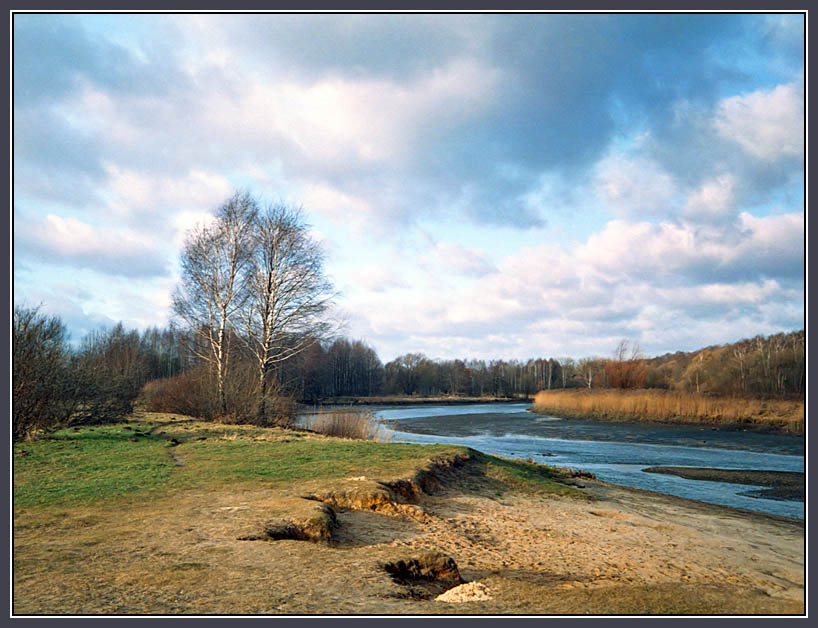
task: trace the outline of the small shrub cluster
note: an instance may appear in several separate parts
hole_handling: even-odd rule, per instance
[[[292,398],[274,389],[266,395],[263,413],[259,412],[257,390],[250,369],[237,370],[225,383],[225,393],[228,412],[224,413],[220,411],[215,379],[206,364],[172,377],[150,381],[143,388],[139,397],[140,406],[150,412],[177,413],[223,423],[289,427],[294,423],[296,415],[296,403]]]

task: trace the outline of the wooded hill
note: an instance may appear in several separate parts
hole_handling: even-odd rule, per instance
[[[646,360],[648,375],[646,383],[647,387],[664,388],[694,392],[719,394],[765,396],[803,396],[806,388],[806,344],[805,329],[793,332],[743,339],[731,344],[710,346],[696,351],[671,353]]]

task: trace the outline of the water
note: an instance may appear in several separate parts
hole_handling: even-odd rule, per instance
[[[489,454],[533,460],[540,463],[589,471],[604,481],[707,502],[803,519],[805,515],[804,502],[776,500],[745,495],[761,487],[680,478],[672,475],[645,473],[643,469],[654,466],[671,466],[804,472],[804,438],[791,436],[715,430],[705,427],[634,424],[617,424],[560,419],[527,413],[528,404],[477,404],[455,406],[371,407],[392,428],[394,442],[441,443],[465,445]]]

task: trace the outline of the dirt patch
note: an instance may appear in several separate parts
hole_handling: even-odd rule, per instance
[[[339,509],[370,510],[418,519],[423,521],[429,518],[418,503],[424,495],[430,495],[442,489],[444,485],[457,483],[463,469],[474,462],[469,454],[454,454],[434,458],[426,465],[415,471],[410,477],[382,480],[360,476],[334,482],[331,487],[306,492],[301,496],[305,499],[323,502]]]
[[[463,582],[454,559],[438,552],[426,552],[419,555],[386,562],[380,566],[392,577],[393,581],[406,587],[405,596],[414,599],[430,599]]]
[[[435,599],[436,601],[450,603],[457,603],[481,601],[485,601],[491,599],[490,591],[483,583],[477,582],[471,582],[459,585],[450,589],[439,595]]]
[[[17,512],[14,519],[13,613],[18,614],[339,614],[343,615],[438,614],[803,614],[805,570],[804,522],[730,509],[587,480],[585,490],[595,501],[494,490],[497,486],[465,464],[430,493],[419,491],[416,504],[403,503],[409,494],[389,488],[393,480],[350,478],[335,493],[346,494],[356,486],[391,498],[408,510],[370,508],[381,499],[359,499],[364,508],[300,498],[303,492],[246,484],[215,490],[190,490],[170,496],[124,501],[119,505]],[[407,563],[431,552],[453,559],[460,579],[485,586],[491,597],[454,605],[435,600],[444,579],[396,582],[382,565]],[[237,538],[256,534],[269,538],[270,523],[306,522],[324,507],[336,512],[331,543],[313,543],[284,536],[273,542],[245,542]],[[454,590],[460,583],[446,582],[446,590]]]
[[[261,533],[238,536],[238,540],[295,540],[329,544],[333,542],[333,533],[338,524],[334,510],[328,505],[302,499],[282,498],[279,503],[279,508],[283,511],[280,515],[265,522]]]

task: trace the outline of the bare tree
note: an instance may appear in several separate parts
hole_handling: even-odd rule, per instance
[[[319,244],[310,236],[300,211],[281,204],[270,205],[258,214],[254,223],[252,242],[252,254],[248,275],[248,295],[243,311],[247,341],[256,363],[258,382],[258,418],[265,416],[269,375],[276,365],[303,351],[317,341],[329,337],[333,329],[324,316],[331,306],[334,295],[332,285],[325,276],[323,270],[323,253]]]
[[[576,368],[576,364],[572,357],[562,357],[559,361],[561,367],[562,379],[562,387],[565,388],[567,387],[567,381],[572,378],[575,372]]]
[[[198,341],[191,348],[199,358],[212,365],[216,375],[219,411],[226,415],[225,379],[229,358],[228,343],[231,321],[244,304],[247,297],[246,282],[246,270],[251,260],[253,247],[252,230],[258,210],[256,202],[246,193],[236,193],[219,208],[213,225],[195,227],[187,236],[181,258],[182,280],[173,296],[173,310]]]
[[[28,308],[15,305],[13,313],[12,336],[12,419],[14,440],[21,440],[38,432],[52,428],[65,422],[70,416],[76,403],[69,365],[70,357],[67,342],[67,330],[59,318],[45,315],[39,312],[39,308]]]
[[[593,379],[597,372],[599,367],[599,359],[595,358],[586,357],[580,359],[577,365],[585,384],[588,389],[592,388]]]

